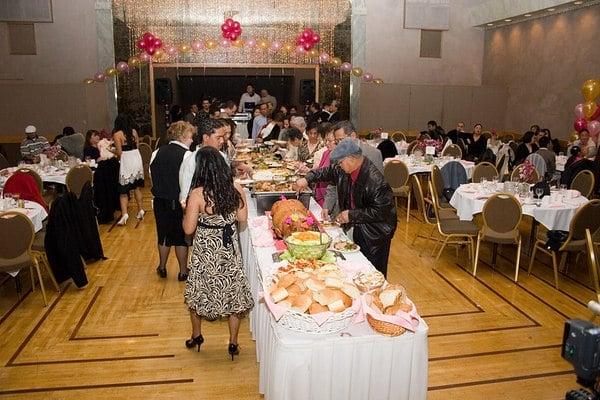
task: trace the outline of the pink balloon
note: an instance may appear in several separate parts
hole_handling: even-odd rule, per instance
[[[595,120],[587,122],[587,128],[590,134],[590,136],[595,138],[596,137],[600,134],[600,122]]]
[[[225,20],[225,24],[230,27],[233,26],[234,22],[234,20],[230,18],[228,18]]]
[[[226,48],[230,47],[231,43],[232,42],[228,39],[224,39],[226,38],[222,39],[220,43],[222,47]]]
[[[116,69],[120,72],[128,72],[129,68],[128,64],[126,62],[122,61],[116,65]]]
[[[177,48],[174,46],[172,45],[168,45],[165,50],[167,54],[172,56],[176,54],[177,54]]]
[[[203,44],[201,41],[197,41],[197,40],[191,43],[192,50],[196,52],[198,52],[203,48]]]
[[[300,54],[304,54],[306,52],[303,46],[301,45],[296,47],[296,53]]]
[[[320,54],[319,59],[321,63],[325,63],[329,62],[330,58],[329,54],[325,52],[324,52]]]
[[[94,76],[94,80],[97,82],[104,82],[106,78],[106,76],[101,72],[97,72]]]
[[[152,59],[151,55],[147,53],[141,53],[139,56],[140,60],[143,62],[150,62]]]
[[[346,62],[344,62],[340,67],[341,71],[346,72],[348,72],[352,70],[352,65],[350,63]]]
[[[271,45],[271,50],[275,51],[275,52],[280,50],[282,47],[282,46],[281,42],[277,41],[273,41]]]
[[[363,78],[365,82],[371,82],[373,79],[374,78],[372,74],[367,72],[363,74]]]
[[[583,130],[587,128],[587,122],[584,118],[580,118],[576,120],[574,124],[574,128],[577,132],[581,132]]]
[[[583,110],[584,105],[581,103],[582,104],[578,104],[575,108],[575,113],[576,119],[584,119],[585,117],[584,108]]]
[[[255,39],[250,39],[246,42],[246,46],[251,48],[256,46],[257,43]]]

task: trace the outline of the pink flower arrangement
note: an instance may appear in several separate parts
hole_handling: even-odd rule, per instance
[[[421,150],[424,155],[427,147],[435,147],[436,151],[436,152],[440,152],[443,148],[443,143],[441,140],[429,139],[425,139],[423,140],[419,140],[416,146],[419,150]]]
[[[305,216],[307,217],[302,217],[298,214],[297,213],[293,213],[292,215],[287,216],[284,222],[286,225],[290,225],[294,222],[299,222],[299,221],[307,226],[314,226],[316,221],[315,220],[311,215]]]
[[[528,160],[525,160],[523,163],[519,173],[518,178],[520,182],[531,183],[535,169],[534,165]]]
[[[61,151],[61,147],[58,145],[48,147],[45,151],[44,149],[43,153],[51,160],[55,160],[60,153]]]

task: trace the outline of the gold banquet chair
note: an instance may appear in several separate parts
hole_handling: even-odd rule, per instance
[[[593,173],[589,170],[582,170],[575,176],[570,185],[570,189],[578,190],[582,196],[588,198],[590,197],[595,186],[595,178]]]
[[[461,149],[459,145],[454,144],[452,144],[446,148],[442,153],[442,156],[450,156],[456,159],[462,159],[463,154]]]
[[[443,176],[441,170],[437,165],[433,165],[431,172],[431,179],[433,186],[432,186],[435,192],[436,199],[438,199],[438,207],[441,209],[449,209],[454,210],[452,206],[447,202],[445,198],[442,203],[441,197],[443,193],[445,188],[445,184]]]
[[[429,185],[429,189],[432,194],[433,208],[435,212],[436,222],[439,234],[444,238],[442,245],[438,252],[433,265],[434,268],[444,249],[448,244],[463,245],[467,245],[469,248],[469,258],[471,262],[474,260],[474,241],[478,234],[478,227],[471,221],[464,221],[457,219],[447,219],[441,218],[439,205],[436,192],[430,180]]]
[[[486,241],[494,244],[493,265],[494,267],[497,248],[497,245],[514,244],[518,246],[517,251],[514,281],[517,282],[519,269],[522,244],[522,240],[519,227],[522,217],[522,209],[518,200],[512,195],[502,193],[493,195],[485,203],[482,212],[483,226],[478,235],[475,256],[473,275],[476,276],[481,242]]]
[[[600,280],[599,276],[600,274],[598,260],[599,253],[597,251],[598,248],[596,244],[593,240],[592,235],[589,229],[586,229],[586,243],[588,252],[588,256],[590,277],[593,283],[596,293],[597,299],[600,303]]]
[[[397,131],[393,133],[392,133],[391,137],[392,141],[396,142],[405,141],[405,142],[407,141],[406,134],[402,131]]]
[[[91,183],[93,178],[93,174],[91,168],[86,165],[78,165],[71,168],[67,174],[66,179],[66,186],[68,192],[72,192],[79,198],[82,190],[86,183]]]
[[[144,172],[144,176],[147,180],[149,177],[149,166],[152,155],[152,149],[149,144],[144,143],[140,143],[138,147],[142,160]]]
[[[398,197],[407,197],[407,210],[406,219],[409,223],[411,200],[411,192],[409,182],[409,170],[405,163],[399,160],[391,160],[384,165],[384,177],[386,181],[392,189],[396,205],[397,208],[398,204]]]
[[[561,265],[565,263],[567,252],[581,252],[586,251],[586,245],[585,230],[587,229],[595,233],[600,227],[600,200],[595,199],[580,207],[570,222],[568,237],[557,251],[550,250],[545,248],[546,239],[542,238],[538,239],[534,246],[529,265],[528,272],[530,274],[534,263],[536,254],[538,250],[551,256],[553,265],[555,282],[555,288],[558,289],[558,271],[557,254],[562,252]]]
[[[35,234],[33,225],[29,218],[17,211],[7,211],[0,214],[0,272],[20,271],[25,268],[29,267],[30,271],[32,290],[35,290],[34,266],[39,281],[45,306],[48,304],[44,285],[39,265],[37,259],[32,254],[32,246]]]
[[[488,162],[481,162],[475,166],[473,170],[471,179],[473,183],[479,183],[483,177],[489,180],[500,177],[498,171],[492,163]]]

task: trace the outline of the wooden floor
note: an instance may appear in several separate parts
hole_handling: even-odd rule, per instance
[[[200,353],[185,349],[184,340],[190,336],[189,318],[183,300],[184,284],[177,281],[174,254],[170,260],[168,280],[162,280],[154,273],[157,262],[153,214],[149,212],[139,226],[131,219],[126,227],[101,226],[101,234],[107,260],[88,265],[89,286],[81,291],[69,284],[60,295],[49,288],[49,306],[44,308],[39,289],[18,300],[12,279],[4,283],[0,292],[0,398],[29,399],[144,399],[151,398],[184,399],[260,399],[255,348],[249,334],[247,320],[242,324],[240,337],[241,355],[232,363],[226,351],[228,336],[226,323],[206,323],[203,328],[205,342]],[[562,399],[566,390],[577,387],[571,366],[560,358],[563,322],[570,317],[590,318],[584,304],[594,296],[588,281],[561,276],[561,291],[554,290],[551,269],[538,262],[531,277],[522,269],[518,285],[511,281],[513,249],[503,249],[495,271],[485,262],[480,265],[477,278],[471,276],[465,250],[447,249],[434,270],[430,244],[421,239],[410,245],[420,224],[412,218],[410,224],[400,222],[392,247],[389,281],[403,283],[429,325],[429,399]],[[586,277],[586,264],[582,262],[572,272]],[[489,260],[489,251],[485,246],[482,259]],[[146,192],[145,201],[149,210],[149,196]],[[522,265],[526,267],[528,260],[524,255]]]

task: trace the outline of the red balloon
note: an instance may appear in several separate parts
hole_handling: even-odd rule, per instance
[[[237,38],[237,34],[234,32],[229,32],[228,34],[228,38],[233,41],[234,40]]]
[[[228,19],[227,18],[225,22],[229,27],[233,26],[234,21],[230,18],[229,18]]]
[[[298,44],[303,44],[307,43],[307,40],[303,37],[301,36],[298,40]]]
[[[226,24],[222,24],[221,26],[221,30],[224,32],[227,32],[228,30],[228,28]]]
[[[306,51],[310,50],[313,46],[313,45],[309,43],[305,43],[303,46],[303,47]]]
[[[302,37],[306,39],[309,39],[311,36],[309,32],[305,30],[305,31],[302,32]]]
[[[155,38],[154,43],[153,43],[155,48],[158,48],[162,47],[163,43],[161,39],[159,38]]]
[[[155,53],[155,49],[154,46],[147,46],[146,49],[146,53],[148,53],[148,54],[152,55]]]
[[[146,43],[143,39],[139,39],[137,43],[137,47],[141,49],[145,49],[146,47]]]
[[[154,40],[154,38],[155,38],[153,34],[149,32],[147,32],[143,34],[143,39],[147,41],[148,42]]]
[[[312,42],[315,44],[320,42],[320,35],[315,33],[312,37]]]
[[[581,118],[579,119],[577,119],[574,124],[574,128],[577,132],[581,132],[583,130],[587,128],[587,122],[585,119]]]

